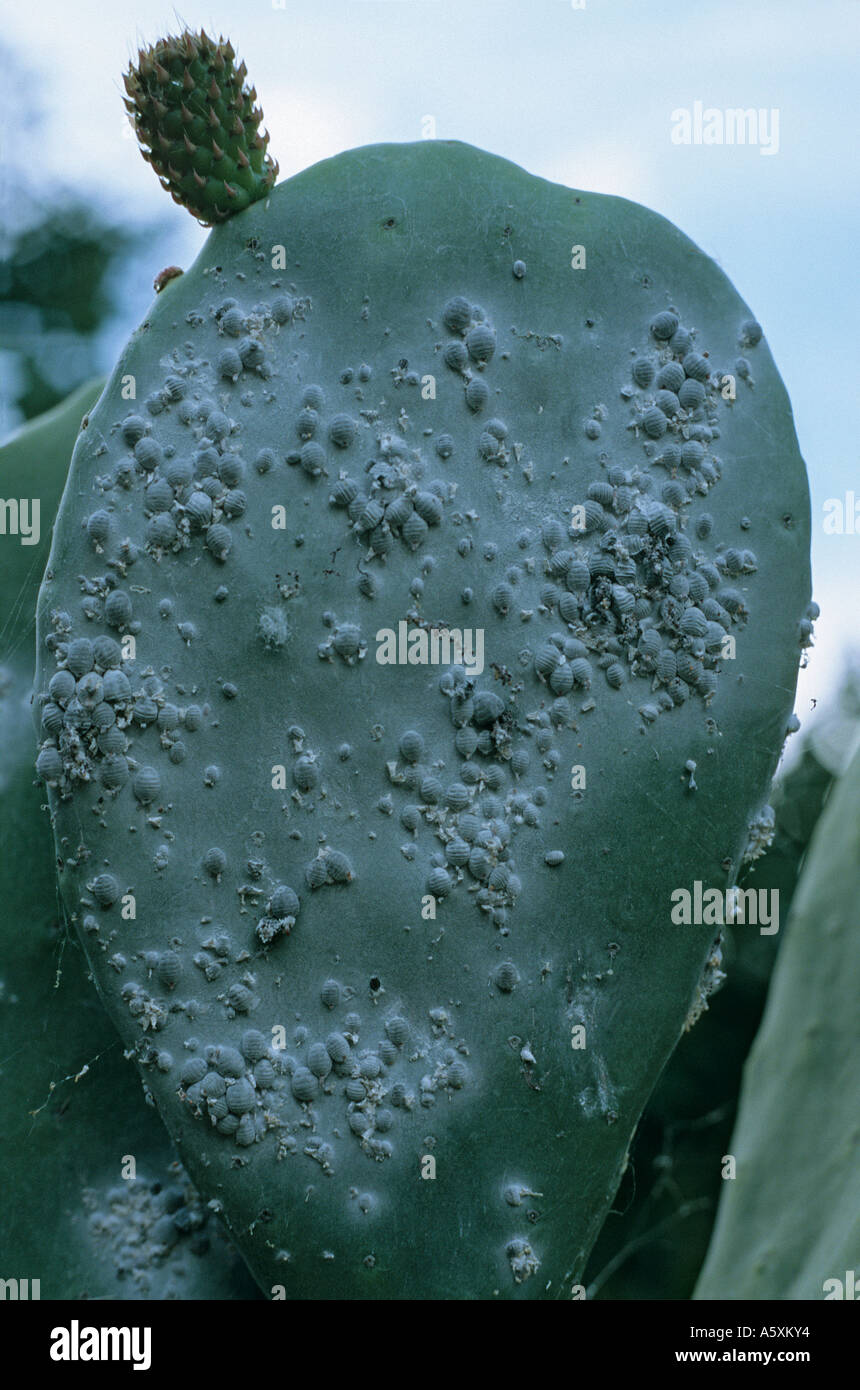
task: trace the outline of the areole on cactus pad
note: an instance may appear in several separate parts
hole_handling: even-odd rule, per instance
[[[63,893],[105,1000],[200,1191],[216,1203],[264,1290],[289,1298],[571,1297],[612,1198],[638,1116],[687,1019],[719,974],[718,924],[672,921],[672,892],[731,885],[786,734],[801,650],[810,640],[808,489],[787,398],[759,327],[720,269],[664,219],[622,199],[567,190],[457,141],[358,148],[305,170],[214,229],[192,268],[168,284],[126,349],[77,446],[39,605],[41,773],[49,786]]]

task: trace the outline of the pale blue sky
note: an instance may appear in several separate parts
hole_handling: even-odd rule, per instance
[[[44,120],[33,130],[22,130],[7,109],[3,142],[14,140],[18,157],[86,190],[116,213],[166,221],[165,259],[187,265],[205,233],[167,199],[138,153],[123,118],[121,75],[136,47],[183,22],[230,35],[259,93],[282,178],[347,147],[422,138],[422,117],[434,116],[438,138],[459,138],[499,154],[550,180],[636,199],[671,219],[720,263],[761,321],[792,401],[813,494],[814,593],[823,610],[809,670],[802,674],[796,710],[808,727],[812,698],[824,701],[837,676],[846,642],[855,641],[860,609],[860,535],[826,536],[822,527],[824,499],[860,490],[857,445],[849,429],[858,383],[858,187],[856,149],[860,0],[720,0],[688,6],[666,0],[548,0],[286,0],[199,4],[186,0],[179,11],[151,0],[43,2],[36,6],[6,5],[5,40],[36,75]],[[717,108],[750,107],[779,110],[779,149],[770,156],[751,146],[679,146],[670,139],[672,111],[698,102]],[[130,267],[129,301],[143,314],[156,265]]]

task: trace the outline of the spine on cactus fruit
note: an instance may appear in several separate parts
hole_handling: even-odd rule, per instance
[[[137,65],[132,64],[124,77],[126,93],[125,105],[134,126],[144,158],[153,166],[164,188],[205,226],[225,220],[271,192],[279,167],[266,152],[270,136],[261,130],[262,110],[256,104],[256,90],[246,85],[247,70],[244,62],[236,66],[233,46],[220,38],[216,44],[202,29],[198,35],[186,29],[180,36],[161,39],[153,46],[139,51]]]

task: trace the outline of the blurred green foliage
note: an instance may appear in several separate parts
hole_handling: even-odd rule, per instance
[[[90,378],[104,373],[141,314],[140,289],[151,294],[153,241],[161,238],[162,224],[124,222],[92,196],[82,196],[72,184],[37,178],[39,142],[43,129],[41,98],[45,77],[0,40],[0,143],[3,147],[0,174],[0,438],[4,439],[20,424],[51,409]],[[144,249],[148,253],[146,279],[129,272],[130,264]]]
[[[118,309],[111,272],[141,244],[141,232],[105,221],[96,210],[63,196],[47,205],[31,204],[27,209],[25,223],[0,241],[0,327],[4,352],[12,358],[3,400],[4,432],[20,417],[29,419],[48,410],[100,369],[100,331]]]

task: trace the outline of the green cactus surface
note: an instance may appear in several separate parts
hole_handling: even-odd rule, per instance
[[[82,951],[65,927],[57,889],[51,832],[32,769],[30,707],[35,659],[35,606],[39,583],[50,546],[50,519],[55,515],[82,417],[98,398],[103,382],[86,384],[55,409],[26,426],[0,450],[0,489],[5,497],[38,494],[44,524],[38,545],[26,547],[6,535],[0,608],[0,760],[4,814],[0,832],[0,955],[0,1049],[4,1115],[0,1144],[0,1255],[4,1279],[37,1281],[41,1299],[252,1298],[256,1287],[206,1204],[193,1189],[153,1108],[146,1104],[140,1080],[87,977]]]
[[[222,39],[215,43],[202,30],[199,35],[186,30],[181,36],[167,38],[139,52],[137,65],[132,65],[125,76],[126,108],[134,124],[144,158],[150,163],[173,198],[206,225],[221,221],[269,194],[277,176],[278,166],[266,153],[269,136],[259,128],[263,113],[255,106],[256,92],[245,84],[246,64],[236,64],[233,47]]]
[[[860,1083],[856,1061],[858,1041],[856,900],[860,875],[860,753],[837,783],[815,831],[795,899],[768,998],[765,1016],[745,1069],[739,1119],[728,1150],[736,1158],[737,1176],[725,1184],[711,1247],[694,1295],[696,1299],[812,1300],[857,1298],[853,1279],[860,1263]]]
[[[570,1298],[622,1174],[635,1125],[663,1065],[719,975],[719,925],[673,922],[672,893],[733,884],[787,731],[801,649],[810,641],[808,492],[787,398],[759,326],[720,269],[667,221],[633,203],[553,185],[467,144],[431,141],[356,149],[304,171],[213,231],[194,265],[160,298],[125,350],[75,452],[39,604],[40,775],[49,787],[62,891],[107,1008],[138,1063],[193,1182],[223,1215],[264,1291],[285,1298]]]

